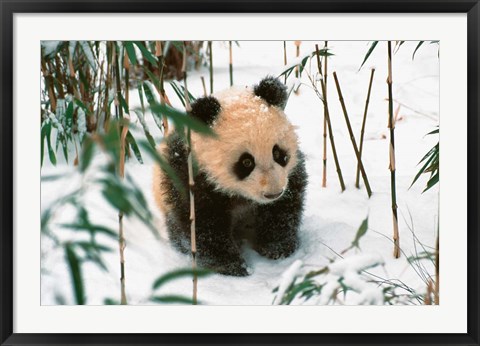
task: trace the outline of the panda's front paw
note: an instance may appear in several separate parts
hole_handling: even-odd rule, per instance
[[[298,241],[295,239],[290,239],[286,240],[283,240],[279,242],[272,242],[264,244],[257,245],[256,249],[259,254],[263,256],[268,258],[273,259],[287,258],[294,253],[298,246]]]
[[[244,261],[236,261],[231,263],[225,264],[217,268],[217,271],[221,274],[225,275],[242,277],[250,275],[249,269]]]

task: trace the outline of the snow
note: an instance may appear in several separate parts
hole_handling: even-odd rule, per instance
[[[299,270],[303,263],[301,260],[297,260],[292,264],[291,264],[289,268],[281,275],[282,280],[279,286],[277,294],[277,298],[274,300],[274,304],[278,305],[279,303],[280,305],[280,300],[283,296],[290,285],[294,282]]]
[[[417,164],[423,156],[439,140],[437,135],[424,136],[439,123],[439,59],[436,45],[423,45],[411,60],[417,42],[406,42],[393,57],[393,98],[401,104],[395,130],[396,149],[397,199],[402,257],[393,259],[392,224],[389,160],[389,132],[387,128],[387,66],[386,43],[381,41],[363,68],[358,69],[369,46],[365,41],[350,42],[328,42],[333,55],[328,62],[327,95],[338,156],[347,191],[341,192],[329,142],[327,152],[327,187],[322,189],[323,107],[304,72],[297,94],[291,93],[285,112],[297,129],[301,149],[305,154],[309,180],[303,223],[300,232],[301,247],[289,258],[275,261],[263,258],[245,244],[242,252],[252,273],[249,277],[229,277],[216,274],[198,280],[198,295],[201,303],[220,305],[271,305],[275,296],[273,288],[285,289],[295,276],[330,265],[330,269],[322,295],[315,303],[325,304],[337,286],[340,275],[358,292],[347,296],[342,304],[382,304],[381,288],[372,288],[358,272],[376,261],[382,264],[368,270],[386,280],[398,280],[421,293],[425,291],[426,284],[414,264],[409,263],[407,259],[421,249],[420,242],[431,251],[435,243],[438,223],[438,185],[422,194],[427,178],[423,177],[409,189],[411,183],[419,168]],[[155,279],[170,271],[191,266],[190,258],[175,251],[164,237],[157,237],[139,221],[126,218],[124,222],[126,243],[125,266],[128,304],[152,304],[148,299]],[[59,153],[57,166],[52,166],[45,155],[42,177],[63,173],[63,179],[42,181],[42,211],[56,200],[84,184],[89,185],[82,199],[88,209],[92,221],[117,230],[117,212],[105,202],[98,188],[86,182],[88,177],[83,177],[64,161]],[[252,85],[268,74],[277,75],[283,70],[283,41],[263,42],[240,42],[240,47],[233,46],[234,83],[239,86]],[[42,305],[56,305],[58,297],[68,304],[74,303],[69,273],[62,250],[57,248],[48,238],[42,236],[42,260],[41,297]],[[120,271],[118,245],[114,240],[99,238],[115,250],[104,257],[109,272],[100,271],[97,266],[87,263],[83,268],[87,304],[103,304],[105,298],[120,299]],[[331,73],[336,70],[354,133],[359,138],[371,65],[376,68],[370,101],[363,148],[363,162],[373,193],[369,199],[362,182],[359,190],[354,185],[357,164]],[[153,161],[145,154],[143,166],[133,159],[127,162],[126,171],[141,188],[154,214],[159,235],[165,235],[164,219],[154,202],[151,190]],[[229,87],[228,58],[228,43],[214,42],[214,57],[215,91]],[[76,238],[76,232],[60,228],[60,223],[71,222],[75,216],[73,207],[69,207],[56,211],[50,228],[64,240]],[[191,295],[191,279],[184,278],[171,282],[160,289],[162,294]],[[196,97],[204,94],[200,76],[204,76],[208,85],[208,67],[189,73],[189,89]],[[368,216],[369,229],[360,242],[360,249],[352,249],[340,258],[341,252],[350,246],[361,223]],[[144,120],[158,144],[162,134],[149,114]],[[143,138],[142,123],[132,114],[132,124],[139,127],[131,131],[136,138]],[[167,93],[175,107],[183,107],[167,82]],[[314,50],[314,42],[302,42],[301,56]],[[294,60],[295,46],[291,41],[287,44],[289,64]],[[136,90],[131,90],[130,105],[141,105]],[[433,275],[433,264],[424,260],[424,270]],[[92,170],[105,159],[99,153],[94,159]],[[315,77],[316,63],[311,62],[311,75]],[[289,83],[295,83],[294,72],[289,78]],[[305,71],[310,71],[309,62]]]

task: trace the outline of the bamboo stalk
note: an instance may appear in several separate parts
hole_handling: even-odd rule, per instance
[[[362,155],[363,148],[364,134],[365,128],[368,109],[370,98],[372,84],[374,76],[375,70],[373,67],[371,70],[371,74],[369,84],[366,101],[365,104],[364,114],[362,123],[360,139],[359,150],[360,158]],[[358,189],[359,187],[359,183],[360,169],[358,165],[357,164],[356,179],[355,185]]]
[[[97,108],[95,113],[96,115],[96,120],[97,126],[98,126],[100,115],[100,113],[102,98],[101,99],[102,94],[101,90],[103,75],[103,68],[105,60],[102,60],[100,67],[99,85],[98,88]],[[95,129],[94,133],[97,129],[96,127]]]
[[[125,260],[124,251],[126,247],[126,243],[124,233],[123,221],[124,213],[120,210],[118,215],[119,227],[119,245],[120,265],[121,305],[127,305],[126,290],[125,265]],[[120,57],[117,58],[116,47],[114,43],[112,46],[112,67],[115,75],[116,91],[115,97],[116,117],[122,119],[124,118],[122,106],[120,104],[121,91],[120,72],[119,61]],[[119,124],[120,136],[120,152],[118,172],[120,178],[124,179],[125,167],[126,139],[128,131],[128,123],[126,124]]]
[[[46,63],[43,57],[41,59],[41,70],[45,80],[45,84],[47,88],[49,96],[50,104],[50,106],[52,113],[56,113],[56,99],[53,84],[54,86],[53,79],[53,78],[47,68]]]
[[[109,90],[111,86],[112,79],[111,75],[112,67],[112,42],[107,42],[107,70],[105,82],[105,92],[103,110],[104,108],[104,132],[108,132],[110,118],[109,97]]]
[[[338,94],[341,105],[344,115],[347,126],[354,151],[357,158],[357,160],[367,192],[368,196],[371,197],[372,193],[368,180],[360,155],[349,119],[347,111],[341,90],[341,89],[336,72],[333,72],[333,74]]]
[[[115,80],[116,88],[115,101],[115,105],[118,111],[117,116],[117,118],[123,119],[123,106],[122,108],[120,104],[121,92],[120,68],[117,59],[116,45],[113,45],[112,54],[112,60],[113,68],[115,72]]]
[[[324,95],[326,94],[326,86],[322,71],[318,46],[317,44],[316,47],[317,67],[319,73],[322,77],[320,82],[321,82],[322,93],[323,97],[321,99],[324,105],[324,115],[326,119],[327,123],[330,142],[332,149],[335,164],[338,177],[342,192],[345,191],[345,186],[338,158],[334,141],[333,131],[332,129],[327,99]]]
[[[283,41],[284,57],[284,66],[288,65],[287,64],[287,56],[286,41]],[[288,83],[287,82],[287,74],[285,74],[284,77],[284,84]]]
[[[229,66],[230,82],[230,86],[233,86],[233,58],[232,45],[232,41],[229,41]]]
[[[436,281],[435,279],[434,296],[434,300],[436,305],[439,305],[439,236],[437,232],[436,246],[435,261],[436,266],[435,271]]]
[[[65,94],[63,88],[64,85],[66,84],[64,76],[61,70],[61,60],[60,58],[57,54],[55,57],[55,70],[56,78],[58,79],[59,83],[58,88],[57,86],[58,97],[61,99],[65,99]]]
[[[129,94],[129,76],[130,64],[126,49],[125,48],[123,64],[124,65],[125,81],[125,93],[124,91],[125,96],[125,100],[128,106]]]
[[[212,45],[212,41],[208,41],[209,53],[209,63],[210,81],[210,94],[213,94],[213,55]]]
[[[326,113],[327,115],[327,109],[324,104],[324,117],[323,140],[323,164],[322,183],[322,187],[327,187],[327,118]],[[323,96],[326,101],[327,99],[327,86],[328,66],[327,62],[328,60],[326,55],[324,61],[324,74],[323,78],[325,85],[325,91]],[[325,50],[328,45],[328,41],[325,41]],[[317,54],[318,56],[318,46],[316,46]]]
[[[171,106],[170,101],[167,102],[166,94],[164,87],[164,77],[165,59],[163,54],[163,50],[161,41],[156,41],[156,55],[159,61],[159,67],[158,71],[159,75],[159,84],[160,82],[158,93],[159,93],[161,105],[167,104]],[[169,132],[169,127],[168,118],[164,115],[162,115],[162,124],[164,131],[164,136],[167,136]]]
[[[395,258],[400,258],[400,245],[397,210],[396,195],[396,182],[395,173],[396,169],[395,164],[395,140],[394,133],[395,125],[393,117],[393,93],[392,86],[393,82],[392,77],[392,58],[391,41],[388,41],[388,76],[387,80],[389,99],[389,109],[388,107],[389,117],[388,126],[390,130],[390,148],[389,153],[390,161],[389,168],[391,172],[391,199],[393,223],[393,234],[394,250],[393,254]]]
[[[301,41],[294,41],[294,44],[296,48],[296,58],[298,59],[300,55],[300,49]],[[299,68],[297,65],[295,68],[295,77],[298,78],[300,77],[300,73]]]
[[[190,221],[191,243],[192,264],[193,278],[193,284],[192,301],[195,306],[197,303],[197,297],[198,283],[196,257],[197,247],[196,249],[195,207],[195,199],[194,193],[195,185],[193,173],[193,163],[191,137],[191,131],[188,127],[187,134],[187,143],[188,159],[187,159],[189,183],[190,211]],[[187,113],[191,111],[191,107],[188,93],[186,65],[186,47],[184,43],[184,53],[183,66],[182,66],[184,82],[185,104]]]
[[[205,97],[207,96],[207,91],[205,82],[205,78],[202,76],[201,75],[201,80],[203,88],[203,92]]]
[[[126,305],[127,303],[126,293],[125,264],[125,258],[124,251],[126,247],[126,243],[124,233],[123,222],[123,218],[124,214],[121,210],[118,215],[119,225],[119,243],[120,265],[120,272],[121,294],[121,305]],[[124,124],[121,134],[121,138],[119,174],[122,180],[124,178],[125,166],[126,137],[128,132],[128,124]]]

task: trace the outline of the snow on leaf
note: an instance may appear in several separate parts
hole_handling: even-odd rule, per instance
[[[301,260],[296,260],[281,276],[282,279],[277,292],[278,292],[276,298],[275,296],[274,304],[277,305],[281,304],[282,298],[284,295],[289,286],[294,282],[299,270],[301,267],[303,263]]]

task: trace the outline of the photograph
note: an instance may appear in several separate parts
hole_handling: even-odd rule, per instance
[[[41,41],[39,134],[41,162],[40,205],[41,220],[40,305],[218,305],[222,306],[287,305],[441,305],[439,267],[440,251],[439,202],[441,187],[439,176],[440,138],[440,40],[377,41],[373,40],[329,40],[320,36],[318,40],[230,41]]]

